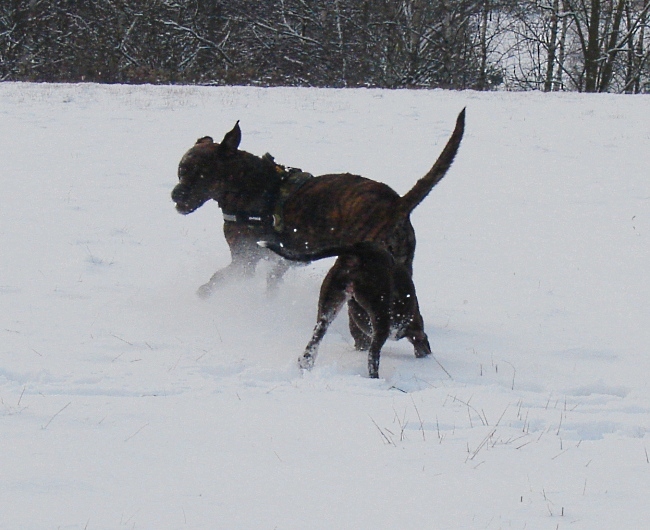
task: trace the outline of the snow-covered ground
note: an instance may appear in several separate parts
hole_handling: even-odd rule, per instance
[[[0,88],[1,189],[0,240],[0,529],[498,529],[641,529],[650,522],[650,97],[565,94],[60,85],[1,83]],[[379,381],[367,379],[365,355],[354,351],[343,315],[327,334],[313,373],[300,374],[295,362],[311,334],[320,282],[332,259],[292,270],[275,299],[265,294],[265,264],[253,281],[228,286],[206,302],[194,290],[229,259],[219,208],[211,202],[186,218],[176,213],[170,198],[179,159],[198,137],[210,134],[217,140],[240,119],[243,149],[315,173],[350,171],[382,181],[404,194],[436,159],[462,107],[467,107],[466,135],[452,170],[411,216],[418,238],[414,279],[436,359],[416,359],[408,342],[388,343],[383,351]]]

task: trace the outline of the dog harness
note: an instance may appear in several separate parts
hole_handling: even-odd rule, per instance
[[[280,174],[281,178],[279,189],[275,193],[267,192],[266,202],[267,206],[266,211],[269,213],[247,212],[223,212],[224,221],[229,222],[259,226],[268,226],[273,228],[277,232],[282,232],[284,228],[284,220],[283,211],[284,205],[288,199],[304,185],[313,175],[296,168],[287,168],[275,163],[275,170]]]

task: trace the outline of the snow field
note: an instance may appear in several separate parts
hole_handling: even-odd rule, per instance
[[[473,528],[579,529],[644,528],[650,518],[649,391],[650,253],[650,98],[569,94],[68,85],[1,83],[0,90],[3,202],[1,211],[0,352],[0,529],[190,529]],[[365,356],[354,351],[344,315],[329,329],[313,372],[301,374],[295,362],[311,334],[320,282],[332,259],[290,271],[276,298],[264,293],[265,264],[253,281],[230,285],[206,302],[195,297],[194,290],[229,259],[218,207],[212,202],[186,218],[177,214],[169,197],[179,159],[198,137],[208,134],[219,140],[239,118],[243,133],[242,149],[315,173],[350,171],[385,182],[402,194],[434,163],[462,107],[467,107],[467,131],[453,169],[411,216],[418,236],[414,281],[436,359],[416,359],[406,341],[385,345],[378,382],[367,379]]]

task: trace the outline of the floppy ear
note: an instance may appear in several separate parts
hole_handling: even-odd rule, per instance
[[[226,154],[231,155],[236,152],[241,140],[241,131],[239,127],[239,120],[238,120],[232,130],[227,133],[224,137],[221,143],[222,148]]]

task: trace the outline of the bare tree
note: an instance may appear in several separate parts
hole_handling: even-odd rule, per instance
[[[565,89],[589,92],[624,91],[642,90],[643,79],[647,79],[647,54],[643,42],[648,23],[649,0],[530,0],[516,13],[513,28],[516,52],[513,62],[517,64],[508,81],[524,88],[538,88],[546,91]]]
[[[372,0],[94,0],[3,0],[0,4],[0,80],[77,81],[325,86],[428,87],[487,90],[502,84],[511,89],[648,92],[650,76],[647,40],[650,0]]]
[[[36,78],[35,72],[44,64],[47,52],[52,46],[52,40],[60,35],[60,30],[57,26],[54,11],[48,8],[47,2],[36,0],[4,0],[0,5],[0,80],[19,78],[30,80]],[[48,30],[52,26],[56,27],[54,31]]]

